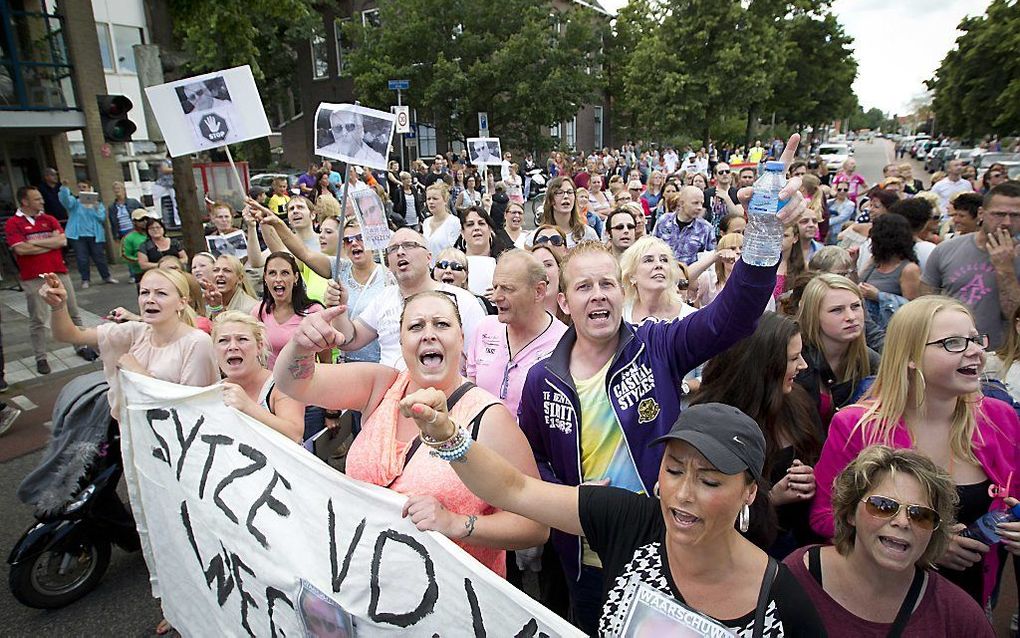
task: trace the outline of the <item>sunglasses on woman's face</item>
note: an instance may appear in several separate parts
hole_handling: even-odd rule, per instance
[[[549,243],[553,246],[559,247],[564,245],[564,241],[562,237],[558,235],[553,235],[549,236],[543,236],[539,237],[534,240],[534,244],[537,245],[545,243]]]
[[[360,233],[352,235],[343,237],[343,242],[348,245],[352,244],[356,242],[363,242],[363,235]]]
[[[458,262],[454,261],[443,260],[436,263],[435,268],[443,270],[451,270],[455,272],[461,272],[466,270],[466,266]]]
[[[905,508],[908,520],[923,530],[932,531],[938,528],[941,522],[939,514],[932,508],[916,504],[903,504],[896,500],[888,497],[877,495],[873,495],[861,500],[865,505],[866,512],[873,517],[881,519],[891,519],[897,516],[901,510]]]

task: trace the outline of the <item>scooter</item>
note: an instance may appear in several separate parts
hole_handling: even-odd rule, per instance
[[[94,459],[85,466],[82,476],[76,483],[80,487],[60,505],[43,508],[37,505],[35,515],[37,520],[20,538],[9,555],[9,586],[14,597],[26,606],[43,609],[54,609],[66,606],[84,596],[98,585],[109,565],[112,543],[128,551],[139,551],[140,542],[132,514],[120,499],[116,491],[123,469],[120,447],[119,427],[116,421],[107,417],[105,440],[98,442]],[[99,423],[97,434],[101,436],[103,423]]]

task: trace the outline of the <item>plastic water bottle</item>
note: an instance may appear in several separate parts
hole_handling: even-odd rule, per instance
[[[744,234],[744,242],[742,252],[742,260],[748,264],[756,266],[773,266],[779,262],[782,253],[783,227],[777,216],[778,211],[786,202],[779,199],[779,193],[786,183],[784,162],[779,161],[770,161],[765,163],[765,170],[753,185],[753,192],[748,208],[748,226]]]
[[[1020,503],[1008,509],[991,511],[983,515],[959,535],[977,540],[989,546],[997,544],[1001,539],[996,528],[999,523],[1014,522],[1020,519]]]

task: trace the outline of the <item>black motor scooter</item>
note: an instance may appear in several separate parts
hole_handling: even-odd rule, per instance
[[[78,487],[62,505],[37,507],[35,514],[37,522],[26,531],[15,545],[8,558],[10,590],[16,599],[29,607],[47,609],[63,607],[84,596],[97,586],[109,565],[112,542],[129,551],[139,551],[140,543],[132,514],[117,495],[116,490],[123,471],[118,423],[107,416],[105,440],[98,442],[93,456],[76,482]]]

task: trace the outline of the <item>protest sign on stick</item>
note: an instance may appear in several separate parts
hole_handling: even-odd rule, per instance
[[[501,165],[502,161],[502,154],[500,148],[500,138],[478,137],[480,138],[467,138],[470,163],[479,166]]]
[[[153,589],[168,620],[185,635],[300,636],[310,626],[328,622],[337,625],[351,619],[356,636],[407,635],[582,636],[578,630],[506,582],[442,535],[419,531],[400,512],[406,498],[392,491],[347,478],[279,433],[223,404],[221,387],[199,388],[178,385],[123,372],[124,406],[120,415],[125,477]]]
[[[390,150],[396,118],[394,114],[351,104],[340,104],[320,103],[316,111],[315,154],[339,160],[349,164],[383,170],[387,169],[386,163]]]

